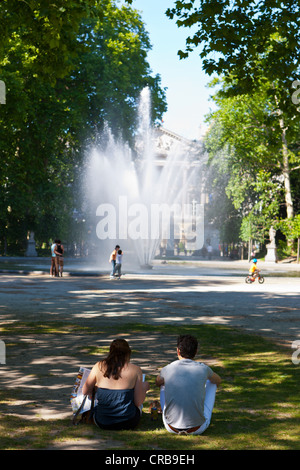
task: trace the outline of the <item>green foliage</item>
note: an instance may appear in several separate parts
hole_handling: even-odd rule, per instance
[[[73,209],[78,206],[80,190],[78,180],[85,148],[107,121],[114,133],[130,143],[135,130],[137,101],[141,90],[147,85],[151,88],[153,96],[153,121],[159,121],[166,108],[164,91],[160,86],[160,76],[153,77],[147,60],[147,53],[151,47],[148,35],[138,13],[124,2],[120,7],[114,0],[64,1],[50,3],[44,0],[23,2],[6,0],[0,4],[1,26],[3,34],[0,49],[0,79],[5,82],[7,91],[6,104],[0,106],[0,154],[1,158],[0,187],[0,242],[3,247],[17,244],[21,250],[25,248],[27,231],[34,230],[38,244],[58,236],[65,241],[80,237],[81,227],[72,220]]]
[[[25,1],[15,0],[3,0],[0,5],[1,27],[1,35],[2,41],[0,47],[1,57],[7,53],[7,46],[12,51],[17,40],[27,48],[27,59],[32,65],[32,72],[47,82],[54,83],[58,77],[63,77],[72,70],[72,60],[78,52],[77,35],[81,22],[86,17],[94,14],[97,3],[95,0],[78,1],[70,0],[58,0],[54,3],[46,0],[29,0]]]
[[[293,170],[298,171],[298,166],[300,162],[299,154],[293,150],[294,142],[294,137],[299,126],[297,120],[290,126],[285,134],[285,138],[288,146],[286,154],[282,146],[282,132],[276,110],[276,104],[268,93],[266,86],[262,85],[255,93],[232,96],[228,96],[227,91],[229,86],[227,82],[214,80],[213,85],[221,83],[221,88],[216,92],[213,98],[219,108],[208,117],[211,125],[206,141],[210,156],[210,162],[218,165],[220,170],[228,174],[225,190],[227,196],[232,202],[235,208],[243,219],[241,226],[240,236],[242,240],[247,241],[255,236],[256,240],[263,241],[266,232],[275,220],[284,214],[283,207],[287,205],[291,192],[285,181],[290,181],[290,174]],[[225,163],[220,165],[220,155]]]
[[[277,224],[277,228],[281,230],[288,240],[292,239],[296,239],[300,238],[300,213],[293,218],[280,220]]]
[[[251,0],[214,2],[210,0],[203,0],[195,5],[195,1],[186,1],[176,1],[174,6],[168,9],[166,13],[171,20],[175,18],[178,27],[188,27],[193,33],[186,39],[186,51],[179,51],[180,57],[187,57],[193,49],[201,46],[200,56],[203,60],[203,68],[209,74],[228,75],[233,73],[235,77],[239,79],[239,86],[248,91],[255,88],[257,78],[261,76],[262,69],[266,81],[272,82],[276,76],[284,86],[298,70],[300,20],[298,3],[289,1],[279,3],[275,0],[264,0],[257,2]]]
[[[299,138],[300,116],[292,99],[292,84],[299,74],[300,32],[299,2],[277,2],[277,0],[264,0],[257,2],[251,0],[215,2],[206,0],[197,3],[193,0],[177,1],[166,13],[170,19],[176,19],[177,26],[190,28],[192,33],[186,40],[186,50],[178,52],[181,58],[187,57],[191,51],[199,46],[203,68],[208,75],[216,74],[222,78],[222,88],[214,97],[219,109],[214,118],[222,130],[219,146],[227,145],[229,149],[232,174],[227,190],[236,207],[242,207],[246,215],[257,205],[257,198],[252,196],[250,188],[256,180],[256,172],[262,170],[270,174],[270,180],[275,191],[277,179],[278,187],[282,184],[286,214],[280,216],[292,218],[295,212],[294,201],[299,175]],[[278,211],[273,203],[268,205],[268,218],[273,217]],[[292,171],[297,171],[297,177],[291,178]],[[292,189],[290,181],[296,181]],[[214,85],[219,81],[215,78]],[[262,190],[267,194],[269,190]]]
[[[294,246],[294,244],[292,243],[287,243],[287,241],[285,240],[279,240],[278,243],[277,253],[278,259],[285,259],[290,257],[293,256]]]
[[[282,195],[281,187],[279,186],[277,181],[272,181],[272,175],[268,172],[261,170],[256,176],[256,180],[251,182],[252,190],[256,201],[247,216],[245,216],[242,222],[240,236],[243,241],[247,241],[250,239],[254,239],[263,243],[267,232],[271,225],[273,220],[279,215],[280,204]]]
[[[297,261],[299,264],[300,258],[300,213],[293,218],[283,219],[277,222],[276,227],[278,229],[283,233],[286,238],[286,241],[281,240],[280,243],[278,252],[281,257],[293,255],[296,251]],[[295,240],[297,240],[297,248],[295,251]]]

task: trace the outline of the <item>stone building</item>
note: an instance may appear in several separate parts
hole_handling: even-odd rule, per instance
[[[205,189],[207,155],[201,140],[190,140],[162,127],[159,127],[154,129],[154,140],[155,164],[162,172],[166,165],[170,166],[170,159],[178,169],[179,174],[174,184],[177,185],[177,189],[180,193],[181,204],[189,209],[191,217],[183,217],[180,222],[178,213],[174,218],[174,228],[173,235],[169,239],[162,242],[162,249],[170,254],[196,254],[203,253],[210,245],[214,251],[218,251],[219,243],[219,239],[218,232],[211,227],[209,221],[205,220],[205,207],[209,202],[209,196]]]

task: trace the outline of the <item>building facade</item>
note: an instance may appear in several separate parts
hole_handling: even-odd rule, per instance
[[[205,209],[210,200],[210,196],[206,190],[207,159],[208,157],[202,141],[196,140],[189,140],[178,135],[162,127],[159,127],[154,129],[154,138],[155,166],[161,171],[166,171],[173,175],[173,191],[177,198],[177,204],[180,203],[182,207],[187,208],[187,213],[183,215],[178,213],[174,215],[172,236],[167,239],[163,239],[161,245],[161,253],[179,255],[179,254],[190,255],[206,255],[211,251],[218,252],[219,246],[219,235],[217,230],[214,230],[209,221],[205,219]]]

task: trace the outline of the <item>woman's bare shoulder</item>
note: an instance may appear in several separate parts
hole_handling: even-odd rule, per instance
[[[130,362],[128,365],[129,370],[137,374],[141,374],[142,372],[141,368],[137,365],[133,363]]]
[[[105,361],[97,361],[99,362],[95,363],[93,368],[96,373],[103,373],[105,369],[103,362]]]

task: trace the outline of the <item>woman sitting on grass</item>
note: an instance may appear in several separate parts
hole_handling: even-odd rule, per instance
[[[105,359],[96,363],[90,373],[83,387],[83,394],[92,395],[93,388],[97,386],[96,396],[97,404],[94,410],[94,421],[102,429],[118,430],[123,429],[132,429],[136,427],[140,420],[141,413],[139,408],[143,403],[145,399],[146,393],[149,389],[149,382],[143,382],[142,371],[139,366],[130,363],[131,350],[126,340],[122,339],[118,339],[111,342],[109,354]]]

